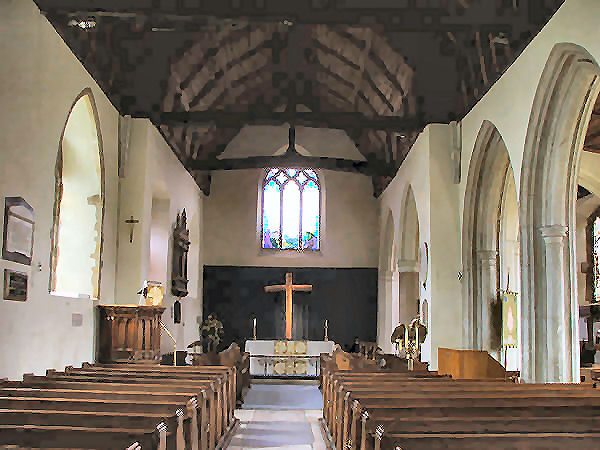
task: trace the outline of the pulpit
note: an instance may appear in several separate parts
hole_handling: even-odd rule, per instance
[[[98,361],[102,363],[125,362],[159,362],[160,358],[161,327],[160,318],[166,307],[161,306],[115,305],[99,305],[99,348]]]

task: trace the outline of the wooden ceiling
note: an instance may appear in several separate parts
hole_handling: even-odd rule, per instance
[[[394,176],[424,124],[460,119],[483,95],[563,2],[561,0],[194,0],[35,0],[38,6],[122,114],[149,118],[160,130],[175,153],[207,194],[210,189],[210,171],[264,164],[268,159],[224,163],[218,157],[245,124],[301,125],[345,130],[367,161],[362,163],[322,160],[322,167],[363,172],[372,176],[375,196],[381,193]],[[84,29],[75,23],[90,18],[96,26]],[[588,147],[600,146],[597,135]],[[292,147],[289,157],[297,158]]]

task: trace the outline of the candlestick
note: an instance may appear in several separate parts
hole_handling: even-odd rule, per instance
[[[415,347],[415,355],[418,359],[419,340],[419,323],[420,323],[417,319],[417,321],[415,324]]]

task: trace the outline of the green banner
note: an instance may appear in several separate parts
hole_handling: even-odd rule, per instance
[[[503,321],[502,334],[502,338],[503,346],[508,347],[516,347],[518,343],[518,327],[517,304],[518,294],[513,292],[504,292],[502,298],[502,317]]]

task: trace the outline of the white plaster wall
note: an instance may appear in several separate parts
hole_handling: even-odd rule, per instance
[[[259,237],[261,220],[259,194],[263,170],[252,170],[223,171],[212,174],[211,193],[205,200],[204,245],[205,265],[216,265],[278,267],[377,267],[379,238],[378,230],[377,201],[374,197],[370,178],[362,175],[330,171],[318,171],[323,188],[321,227],[321,250],[317,252],[286,252],[261,250]]]
[[[431,350],[431,365],[433,370],[437,369],[437,347],[462,348],[461,324],[462,320],[462,287],[458,277],[461,269],[461,250],[460,241],[461,231],[459,218],[456,214],[460,200],[458,185],[454,184],[454,164],[451,158],[452,127],[444,125],[431,125],[429,142],[430,162],[430,259],[431,299],[429,303]]]
[[[60,137],[72,103],[84,88],[91,88],[97,106],[104,151],[105,177],[105,199],[103,262],[100,301],[108,304],[114,301],[118,183],[117,176],[117,129],[118,113],[83,67],[31,1],[5,0],[0,3],[0,107],[0,202],[7,196],[22,196],[35,210],[34,252],[32,268],[0,259],[0,270],[8,268],[29,273],[28,300],[24,302],[0,300],[0,376],[19,380],[27,371],[42,375],[47,368],[63,368],[67,365],[93,360],[95,343],[94,320],[95,302],[88,299],[68,298],[49,295],[50,234],[52,229],[55,182],[54,173]],[[71,325],[73,313],[82,314],[83,322],[78,328]]]
[[[381,197],[380,206],[391,208],[396,219],[400,206],[404,187],[413,182],[422,234],[421,241],[431,241],[432,250],[430,279],[433,292],[433,300],[429,302],[432,369],[437,367],[436,342],[448,347],[460,348],[460,327],[451,323],[455,320],[459,323],[461,318],[460,301],[462,293],[456,289],[457,276],[462,264],[460,247],[464,200],[467,179],[468,167],[476,140],[483,121],[488,120],[497,127],[506,145],[514,172],[517,192],[520,188],[523,151],[533,101],[541,74],[551,51],[556,44],[564,42],[574,43],[583,47],[599,61],[600,57],[600,32],[597,25],[597,19],[600,15],[600,3],[596,0],[567,0],[559,10],[512,65],[459,124],[458,130],[461,147],[461,183],[455,187],[447,177],[447,151],[443,148],[450,143],[450,134],[442,139],[443,130],[438,128],[436,137],[430,137],[432,126],[427,127],[419,137],[395,178]],[[598,190],[598,172],[590,154],[583,154],[582,159],[581,183],[593,192]],[[432,165],[428,173],[431,177],[431,193],[422,184],[428,182],[422,175],[426,170],[422,167],[420,172],[414,169],[415,160],[419,160],[422,166]],[[424,223],[424,210],[431,214]],[[449,240],[440,240],[445,235]],[[442,211],[444,215],[434,216]],[[437,255],[446,257],[439,260]]]
[[[394,236],[394,242],[398,243],[400,235],[399,228],[401,226],[403,213],[402,208],[409,186],[411,187],[414,193],[419,223],[419,248],[422,248],[425,242],[430,243],[430,188],[430,167],[429,144],[431,127],[429,125],[417,139],[406,159],[400,168],[396,176],[379,199],[380,232],[383,236],[388,211],[391,211],[395,225]],[[397,310],[398,300],[398,290],[391,287],[379,286],[378,311],[378,344],[386,351],[391,351],[390,336],[397,323],[393,323],[393,311]],[[431,324],[431,277],[422,270],[420,278],[420,296],[421,302],[426,299],[429,305],[429,320]],[[429,333],[422,350],[422,361],[431,361],[431,333]],[[426,289],[421,285],[427,278]],[[389,279],[389,284],[393,283],[393,279]],[[431,330],[431,325],[427,327]]]
[[[117,302],[123,304],[137,304],[139,300],[138,292],[144,280],[156,279],[165,283],[164,313],[162,319],[176,339],[178,350],[184,350],[187,345],[198,338],[198,321],[202,313],[202,298],[201,281],[202,277],[201,244],[203,208],[203,195],[192,178],[168,146],[158,131],[147,119],[135,119],[133,123],[131,144],[126,175],[121,181]],[[173,242],[172,232],[177,216],[185,207],[190,234],[190,247],[188,255],[188,295],[181,300],[182,310],[182,320],[180,324],[173,324],[173,305],[176,299],[170,292]],[[167,263],[153,267],[150,244],[153,226],[160,236],[168,236],[168,241],[161,244],[169,249],[165,257]],[[169,207],[167,220],[152,221],[152,198],[159,199],[162,204]],[[129,242],[130,227],[124,221],[132,215],[141,222],[135,227],[133,244]],[[173,343],[164,332],[160,346],[163,353],[173,352]]]
[[[600,62],[600,33],[596,20],[600,15],[600,3],[596,0],[566,0],[563,5],[511,66],[461,122],[462,152],[462,167],[461,198],[464,198],[468,168],[477,135],[484,120],[488,120],[494,124],[500,133],[506,145],[514,172],[517,191],[520,192],[521,168],[525,138],[534,97],[541,75],[551,51],[556,44],[566,42],[575,43],[585,48],[596,60]],[[462,222],[462,200],[460,216]]]

